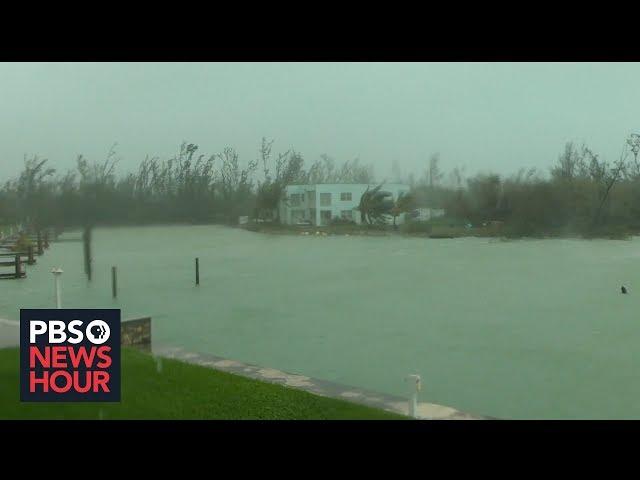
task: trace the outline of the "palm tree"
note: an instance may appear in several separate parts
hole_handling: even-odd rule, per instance
[[[400,214],[405,213],[411,211],[414,207],[415,202],[413,197],[411,193],[401,192],[395,202],[390,212],[393,217],[393,226],[395,230],[397,228],[396,223],[396,219]]]
[[[372,189],[368,187],[361,197],[359,204],[356,210],[360,211],[362,219],[366,224],[379,223],[384,222],[384,217],[390,214],[393,206],[393,201],[387,197],[391,197],[391,193],[380,190],[384,184],[380,184]]]

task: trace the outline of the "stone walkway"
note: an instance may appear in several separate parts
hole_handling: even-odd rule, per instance
[[[282,385],[303,390],[318,395],[345,400],[396,413],[408,415],[408,399],[326,381],[301,375],[288,373],[275,369],[256,366],[207,354],[193,353],[180,348],[172,347],[153,346],[153,352],[155,356],[175,359],[202,366],[258,380]],[[418,418],[433,420],[479,420],[488,418],[461,412],[450,407],[424,402],[419,402],[418,407]]]

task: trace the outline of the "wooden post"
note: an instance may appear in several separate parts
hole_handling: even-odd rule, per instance
[[[84,230],[83,234],[84,256],[84,264],[85,272],[87,276],[90,282],[92,277],[92,273],[91,242],[91,227],[87,226]]]
[[[21,278],[22,269],[21,268],[21,257],[18,253],[15,257],[15,277],[16,279]]]
[[[38,255],[43,255],[43,245],[42,240],[41,233],[38,229],[37,236],[37,249]]]
[[[28,263],[32,265],[35,263],[34,255],[34,251],[33,246],[31,243],[28,247]]]
[[[196,257],[195,262],[195,269],[196,281],[196,285],[199,285],[200,282],[199,277],[199,258]]]
[[[112,266],[112,296],[113,298],[117,298],[117,270],[116,266]]]

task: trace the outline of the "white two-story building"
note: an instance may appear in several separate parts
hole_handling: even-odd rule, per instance
[[[361,221],[360,213],[356,208],[359,204],[363,193],[368,189],[376,188],[377,184],[317,184],[313,185],[290,185],[286,187],[284,199],[280,202],[279,213],[281,222],[287,224],[310,224],[319,226],[328,225],[332,219],[351,220],[360,225]],[[400,195],[408,193],[410,189],[408,185],[400,184],[384,184],[380,191],[390,193],[392,198],[395,202]],[[397,218],[397,223],[403,223],[403,214]],[[389,217],[389,223],[393,219]]]

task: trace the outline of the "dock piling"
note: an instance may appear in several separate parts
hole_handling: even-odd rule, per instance
[[[117,298],[117,267],[113,265],[111,270],[112,276],[112,298]]]
[[[200,281],[199,276],[199,259],[197,256],[195,259],[195,277],[196,285],[199,285]]]
[[[43,255],[43,245],[42,238],[40,230],[38,230],[37,233],[37,249],[38,255]]]
[[[91,281],[92,277],[92,267],[91,244],[91,227],[87,226],[83,232],[84,267],[88,280]]]
[[[15,278],[17,279],[21,278],[22,274],[22,267],[21,258],[20,254],[16,254],[15,257]]]

